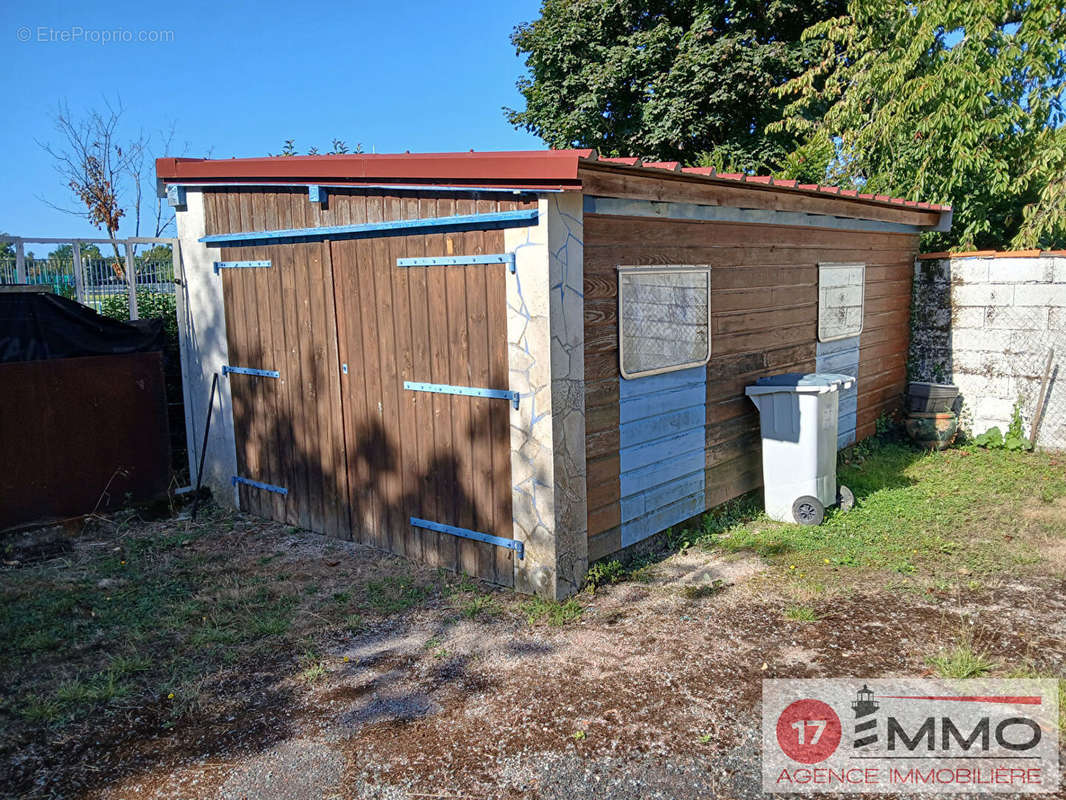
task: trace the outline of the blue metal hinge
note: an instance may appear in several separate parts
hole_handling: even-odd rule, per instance
[[[242,367],[236,367],[227,365],[223,365],[221,370],[224,377],[232,373],[249,375],[261,377],[280,378],[280,372],[275,370],[270,370]]]
[[[261,268],[270,268],[273,263],[269,260],[247,260],[243,261],[218,261],[213,263],[214,274],[218,275],[221,269]]]
[[[513,275],[516,271],[515,253],[499,253],[496,254],[453,256],[424,257],[397,258],[396,265],[400,267],[439,266],[505,263],[509,265],[509,270]]]
[[[168,204],[172,207],[178,210],[184,210],[187,204],[186,197],[186,190],[184,186],[176,185],[169,185],[166,189],[166,193]]]
[[[286,488],[261,482],[246,478],[234,475],[232,478],[232,485],[236,486],[240,484],[246,485],[282,495],[288,495],[288,489]]]
[[[520,396],[519,392],[508,390],[418,382],[404,381],[404,388],[413,391],[420,391],[433,393],[450,394],[511,400],[513,407],[517,410],[519,406]]]
[[[523,542],[446,524],[426,520],[411,516],[410,521],[411,526],[449,534],[464,538],[485,542],[513,550],[519,559],[524,559],[524,546]]]
[[[328,192],[326,188],[319,185],[308,185],[309,197],[309,201],[313,203],[318,203],[324,208],[326,207],[328,198]]]

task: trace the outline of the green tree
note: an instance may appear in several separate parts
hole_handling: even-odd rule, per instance
[[[139,262],[151,264],[168,264],[172,262],[173,256],[171,245],[165,244],[156,244],[146,250],[136,255]]]
[[[956,212],[952,233],[927,236],[927,248],[1060,247],[1066,242],[1066,139],[1061,131],[1066,13],[1063,3],[1046,0],[849,0],[845,14],[816,23],[804,33],[804,40],[819,45],[820,58],[777,92],[791,100],[783,121],[770,128],[792,132],[802,143],[790,157],[785,174],[801,169],[825,170],[822,180],[864,187],[864,191],[951,204]]]
[[[791,130],[767,133],[767,124],[778,119],[785,103],[770,90],[806,70],[819,42],[800,41],[806,27],[843,11],[846,0],[729,0],[720,3],[707,0],[544,0],[539,19],[516,27],[511,40],[519,54],[525,54],[528,73],[516,83],[526,102],[525,110],[504,109],[509,122],[536,134],[554,148],[589,147],[606,156],[638,156],[648,159],[700,162],[752,171],[778,168],[798,143]]]
[[[67,262],[73,262],[73,248],[71,244],[64,244],[57,247],[48,254],[47,258],[52,261]],[[97,244],[86,243],[81,245],[80,251],[83,262],[90,260],[103,259],[104,257]]]

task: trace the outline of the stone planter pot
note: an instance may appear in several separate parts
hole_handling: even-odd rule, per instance
[[[957,416],[951,412],[912,412],[906,415],[905,428],[910,438],[921,447],[933,450],[944,450],[954,441],[957,432],[958,424]]]

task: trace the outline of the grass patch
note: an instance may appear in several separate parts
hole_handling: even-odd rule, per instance
[[[816,611],[809,606],[803,605],[793,605],[786,608],[782,615],[787,619],[794,621],[809,622],[816,621],[820,618]]]
[[[584,608],[574,597],[563,602],[546,600],[539,597],[535,597],[519,605],[521,610],[531,626],[542,622],[554,627],[558,627],[577,620],[583,612]]]
[[[379,613],[389,615],[405,612],[422,603],[429,596],[430,588],[417,584],[409,577],[389,576],[381,580],[367,582],[365,589],[365,600],[370,607]]]
[[[725,590],[730,585],[721,579],[714,579],[714,581],[689,584],[685,585],[682,590],[682,594],[686,599],[695,600],[701,599],[713,596]]]
[[[484,594],[478,594],[471,598],[460,606],[460,614],[464,617],[472,620],[481,617],[493,617],[499,615],[501,608],[496,599],[490,595]]]
[[[300,660],[300,669],[297,675],[298,679],[307,684],[314,684],[326,677],[328,671],[324,661],[314,651],[308,651]]]
[[[5,570],[0,588],[0,679],[4,705],[26,726],[65,725],[90,719],[102,723],[120,711],[151,705],[171,694],[172,721],[212,693],[213,676],[254,663],[256,671],[291,675],[293,654],[304,653],[321,636],[365,631],[368,617],[401,612],[423,601],[433,590],[401,575],[353,585],[351,575],[323,568],[313,556],[296,568],[287,559],[282,570],[271,535],[281,535],[282,526],[264,521],[252,521],[213,507],[205,507],[196,522],[171,520],[144,523],[125,512],[101,519],[75,538],[63,559],[42,560]],[[297,668],[301,679],[312,683],[325,673],[324,662],[304,659]]]
[[[585,588],[594,591],[599,587],[619,583],[627,578],[627,570],[620,561],[614,560],[596,562],[590,566],[585,578]]]
[[[960,641],[952,647],[927,658],[927,662],[941,678],[958,679],[976,678],[988,675],[997,665],[982,652],[974,648],[973,643],[966,641]]]
[[[857,507],[845,514],[830,508],[822,526],[808,527],[771,521],[762,513],[759,495],[742,497],[704,515],[699,525],[675,535],[681,547],[698,546],[731,552],[752,551],[796,580],[822,579],[837,586],[868,583],[876,575],[882,584],[982,582],[986,577],[1032,570],[1043,558],[1033,542],[1064,532],[1061,520],[1032,513],[1032,506],[1042,506],[1066,496],[1066,474],[1049,454],[985,450],[972,447],[929,453],[912,448],[908,443],[873,440],[841,454],[837,480],[851,488],[858,499]]]

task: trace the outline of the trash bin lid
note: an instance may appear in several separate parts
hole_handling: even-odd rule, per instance
[[[748,396],[781,392],[821,393],[850,388],[854,382],[854,377],[842,374],[832,373],[783,373],[778,375],[768,376],[758,379],[755,384],[745,388]]]

